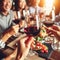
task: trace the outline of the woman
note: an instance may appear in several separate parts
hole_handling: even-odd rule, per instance
[[[23,16],[26,17],[24,16],[29,15],[28,7],[25,0],[15,0],[15,8],[16,12],[14,12],[15,16],[15,19],[19,19]]]
[[[10,37],[18,32],[19,29],[19,25],[12,26],[13,14],[12,14],[13,12],[11,11],[11,7],[12,7],[12,0],[0,0],[0,37],[2,33],[3,36],[1,37],[1,39],[0,39],[0,49],[5,48],[5,46],[6,44],[5,43],[8,39]],[[30,38],[26,36],[24,37],[23,37],[23,39],[20,40],[19,43],[18,43],[20,47],[17,47],[13,53],[5,58],[4,58],[4,60],[12,60],[12,57],[15,57],[15,53],[19,52],[19,54],[18,53],[15,60],[23,60],[27,55],[29,51],[30,48],[30,46],[32,42],[32,39],[34,39],[32,37],[27,41],[27,38]],[[20,48],[20,47],[22,47]],[[4,33],[4,34],[3,34]],[[26,43],[25,43],[26,42]],[[19,51],[18,51],[19,50]]]
[[[41,6],[40,8],[39,6],[40,0],[32,0],[31,3],[32,3],[29,9],[31,15],[34,14],[39,14],[42,10]]]
[[[2,36],[4,38],[1,38],[0,43],[1,41],[5,43],[6,42],[8,38],[17,33],[19,29],[19,25],[12,26],[13,24],[12,19],[13,21],[13,12],[11,10],[12,4],[12,0],[0,0],[0,38]],[[8,37],[6,40],[5,37]],[[3,35],[3,33],[4,33],[4,34]],[[4,43],[4,45],[5,45],[5,44]],[[0,44],[0,46],[1,46],[1,45]]]

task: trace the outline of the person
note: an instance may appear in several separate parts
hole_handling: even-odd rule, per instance
[[[12,23],[13,15],[11,10],[11,6],[12,6],[12,0],[0,0],[0,37],[2,35],[1,39],[0,39],[0,49],[5,48],[5,42],[8,40],[9,37],[11,37],[13,35],[16,34],[18,31],[19,30],[19,25],[18,24],[13,26],[12,26],[13,23]],[[20,42],[19,42],[20,47],[19,48],[21,49],[19,51],[17,51],[18,48],[15,49],[15,51],[10,55],[5,58],[4,58],[4,60],[11,60],[12,56],[15,55],[16,51],[19,52],[19,54],[17,54],[16,60],[23,60],[26,57],[29,51],[32,40],[32,38],[30,38],[29,40],[27,38],[29,37],[26,37],[20,40],[19,40]],[[25,43],[25,42],[27,42]],[[26,39],[27,39],[27,40]],[[28,40],[28,41],[27,41]],[[21,47],[21,48],[20,47]]]
[[[15,12],[14,13],[15,19],[21,19],[22,16],[26,17],[24,16],[29,15],[28,7],[26,1],[27,0],[15,0]]]
[[[42,8],[39,6],[40,0],[34,0],[30,2],[32,3],[30,7],[29,6],[29,11],[31,15],[38,14],[41,12],[42,12]]]
[[[20,28],[27,27],[27,25],[29,13],[28,7],[26,3],[26,0],[15,0],[15,6],[14,17],[14,21],[19,21]]]
[[[58,40],[60,41],[60,26],[54,25],[53,26],[48,28],[46,27],[45,27],[48,34],[50,33],[50,35],[53,34],[57,39]]]
[[[12,21],[13,20],[13,14],[12,14],[13,12],[10,10],[12,6],[12,0],[0,0],[0,42],[4,42],[5,43],[9,37],[11,37],[12,35],[16,34],[18,31],[19,30],[19,25],[15,25]],[[6,40],[5,37],[8,37]],[[12,25],[14,25],[13,27]],[[11,26],[12,26],[12,27]],[[2,37],[3,37],[3,38]],[[4,45],[5,45],[5,44]]]

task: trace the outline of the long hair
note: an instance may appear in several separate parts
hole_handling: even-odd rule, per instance
[[[19,4],[19,0],[15,0],[14,3],[15,1],[15,10],[18,11],[19,9],[20,8],[18,2]],[[25,6],[26,8],[27,4],[27,2]],[[26,1],[27,0],[25,0],[25,1]],[[24,9],[25,9],[25,8],[24,7]]]
[[[17,12],[19,7],[18,4],[19,0],[15,0],[14,3],[15,1],[15,10],[17,10]]]
[[[3,1],[5,0],[0,0],[0,13],[2,11]]]

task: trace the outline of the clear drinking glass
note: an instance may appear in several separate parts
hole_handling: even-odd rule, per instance
[[[56,37],[53,37],[53,40],[51,46],[53,50],[60,51],[60,41],[57,40]]]

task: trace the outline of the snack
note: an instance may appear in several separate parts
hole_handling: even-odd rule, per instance
[[[39,50],[43,53],[48,53],[48,47],[40,42],[39,42],[35,41],[37,42],[32,43],[31,48],[33,50]]]
[[[40,32],[39,35],[39,36],[43,38],[48,35],[44,27],[42,27]]]

